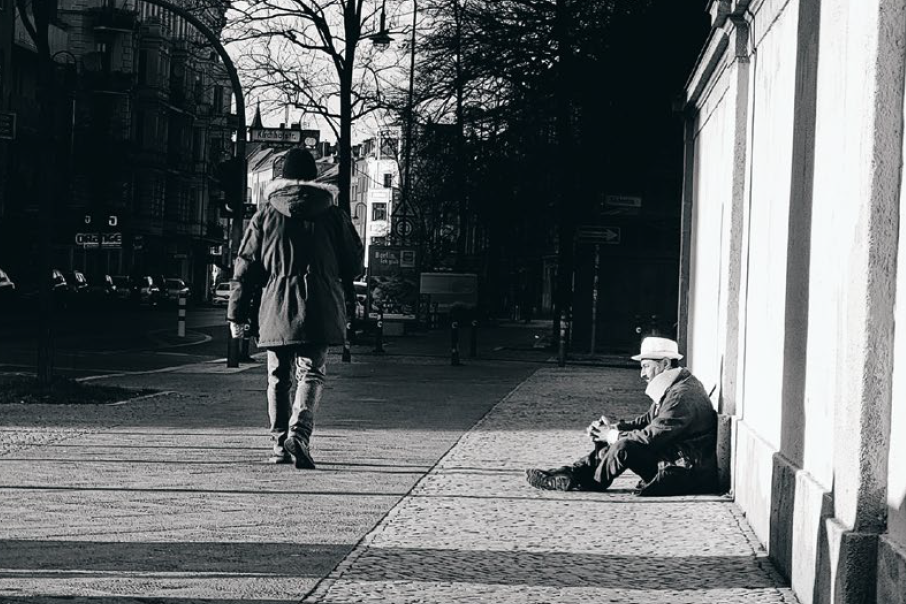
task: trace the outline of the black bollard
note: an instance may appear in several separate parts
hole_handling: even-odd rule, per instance
[[[477,357],[477,334],[478,322],[476,318],[471,321],[470,343],[469,350],[469,355],[471,359]]]
[[[227,367],[232,368],[239,367],[240,347],[242,338],[235,338],[230,335],[228,338],[227,363]]]
[[[377,324],[375,347],[374,352],[380,354],[384,353],[383,336],[383,311],[381,308],[379,311],[379,316]]]
[[[455,320],[451,320],[451,366],[457,366],[461,365],[459,347],[459,322]]]

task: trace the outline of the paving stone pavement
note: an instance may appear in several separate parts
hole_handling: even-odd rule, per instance
[[[640,411],[640,383],[635,371],[603,371],[599,368],[542,368],[499,403],[443,457],[337,567],[302,600],[308,604],[489,602],[522,604],[607,602],[692,604],[797,603],[797,599],[773,567],[736,505],[728,497],[706,496],[641,499],[631,493],[637,477],[625,474],[607,493],[546,492],[533,489],[524,481],[524,468],[559,466],[581,456],[590,446],[583,433],[591,410],[607,411],[612,417],[630,417]]]

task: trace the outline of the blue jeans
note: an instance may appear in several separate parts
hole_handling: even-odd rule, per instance
[[[314,425],[314,417],[320,402],[326,377],[328,344],[302,344],[294,346],[276,347],[267,350],[268,382],[267,395],[271,434],[274,440],[274,453],[283,453],[283,444],[289,433],[298,437],[308,444]],[[295,395],[290,406],[290,393],[294,376],[296,383]]]

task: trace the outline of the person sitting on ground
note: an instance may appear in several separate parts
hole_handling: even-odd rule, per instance
[[[637,487],[639,495],[648,496],[715,492],[717,479],[716,448],[717,415],[701,382],[678,363],[682,356],[675,341],[659,337],[647,337],[642,341],[640,354],[630,357],[641,363],[641,378],[648,384],[645,393],[653,400],[649,410],[633,420],[612,422],[603,416],[588,426],[587,431],[594,444],[594,450],[571,465],[548,470],[530,469],[526,472],[528,482],[534,487],[546,490],[606,490],[627,468],[642,478]]]

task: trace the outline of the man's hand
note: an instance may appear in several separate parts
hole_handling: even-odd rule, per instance
[[[620,433],[617,428],[608,425],[606,426],[602,426],[596,429],[590,429],[589,434],[594,442],[605,442],[611,445],[618,441]]]
[[[600,418],[594,421],[587,427],[586,431],[589,436],[595,441],[594,433],[603,430],[605,430],[610,427],[610,422],[603,414]]]
[[[244,324],[233,322],[229,322],[229,325],[231,337],[236,338],[243,337],[244,333],[248,326]]]

